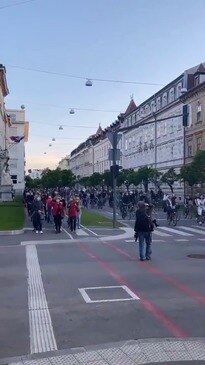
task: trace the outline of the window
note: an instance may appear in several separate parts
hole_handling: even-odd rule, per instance
[[[167,93],[164,93],[163,96],[162,101],[162,105],[163,107],[167,105]]]
[[[11,121],[14,122],[16,121],[16,114],[10,114]]]
[[[201,137],[197,137],[196,143],[197,141],[196,145],[197,143],[197,151],[200,150],[201,150],[202,141],[202,137],[200,136]]]
[[[174,100],[174,88],[172,88],[171,90],[170,88],[169,95],[169,103],[173,102]]]
[[[182,83],[180,83],[177,85],[176,96],[177,98],[180,97],[181,93],[182,85]]]
[[[162,125],[162,134],[165,135],[167,134],[167,127],[166,120]]]
[[[158,97],[157,100],[157,109],[158,111],[161,107],[161,97]]]
[[[161,128],[160,124],[158,125],[157,126],[157,138],[160,138],[161,134]]]
[[[188,157],[191,157],[192,155],[192,141],[190,141],[192,140],[188,141],[187,152]]]
[[[197,122],[201,122],[202,120],[202,110],[200,102],[198,100],[197,107]]]
[[[132,140],[133,139],[129,138],[129,143],[128,144],[129,148],[131,148],[131,144]]]
[[[13,184],[17,184],[17,175],[11,175],[11,178],[13,182]]]
[[[171,146],[170,153],[171,159],[173,159],[174,153],[174,146]]]
[[[174,133],[174,125],[173,122],[170,126],[170,134]]]
[[[135,136],[133,136],[132,139],[132,144],[134,148],[135,146]]]
[[[125,149],[127,152],[128,146],[128,140],[126,138],[125,143]]]

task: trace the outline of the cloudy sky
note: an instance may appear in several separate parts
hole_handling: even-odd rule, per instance
[[[137,105],[143,101],[188,68],[205,61],[204,42],[204,24],[205,0],[57,0],[0,0],[1,28],[1,63],[5,65],[7,70],[7,78],[10,94],[6,99],[6,107],[11,108],[19,108],[23,103],[26,107],[26,117],[30,124],[29,139],[26,149],[27,168],[56,167],[59,160],[70,152],[81,142],[96,131],[100,123],[103,128],[112,123],[120,112],[125,111],[132,94]],[[137,83],[126,83],[94,80],[92,87],[85,87],[86,78],[119,81],[133,81]],[[75,108],[75,114],[69,114],[71,108]],[[63,130],[59,130],[59,125],[64,125]],[[56,139],[49,148],[52,138]]]

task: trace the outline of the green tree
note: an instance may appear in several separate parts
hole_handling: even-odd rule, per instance
[[[173,188],[174,182],[175,182],[179,180],[179,175],[177,175],[174,169],[175,168],[170,168],[167,172],[162,175],[161,179],[162,183],[163,183],[167,184],[170,188],[170,189],[173,194]]]
[[[200,150],[202,151],[198,151],[195,156],[191,165],[193,165],[193,167],[197,172],[198,170],[197,176],[198,174],[198,183],[202,183],[205,182],[205,151],[203,150],[204,151]]]
[[[90,185],[93,186],[97,186],[102,184],[103,176],[102,174],[95,172],[94,174],[90,176]]]
[[[148,190],[148,186],[151,181],[156,173],[156,170],[150,167],[145,166],[140,168],[139,168],[137,172],[138,174],[138,181],[143,183],[144,189],[147,194]]]
[[[192,163],[189,165],[183,166],[180,170],[180,177],[184,182],[188,183],[188,184],[191,188],[191,194],[193,197],[193,191],[194,185],[198,183],[199,181],[199,177],[200,173],[198,169],[196,169],[196,166]]]

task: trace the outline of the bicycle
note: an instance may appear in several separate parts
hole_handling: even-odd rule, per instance
[[[178,225],[177,224],[178,219],[178,215],[175,209],[172,209],[172,211],[170,211],[167,217],[168,225],[172,225],[171,224],[174,226]]]

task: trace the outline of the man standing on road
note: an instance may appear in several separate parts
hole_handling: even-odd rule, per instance
[[[151,219],[146,212],[146,203],[142,201],[141,200],[138,204],[138,208],[136,212],[136,218],[134,230],[135,232],[135,237],[137,234],[137,236],[139,240],[139,252],[140,260],[142,261],[147,260],[151,260],[151,256],[152,252],[151,247],[152,238],[153,224],[151,221]],[[144,243],[146,243],[146,250],[144,253]]]

